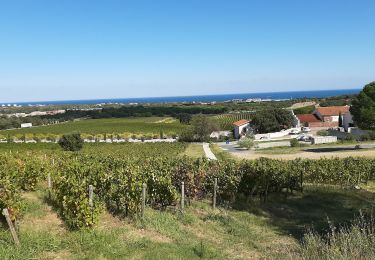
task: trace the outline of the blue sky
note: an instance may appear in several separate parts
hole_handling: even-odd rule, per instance
[[[346,88],[358,88],[375,79],[375,0],[347,0],[258,0],[169,0],[135,1],[53,0],[0,0],[0,102],[81,99],[140,97],[235,93]]]

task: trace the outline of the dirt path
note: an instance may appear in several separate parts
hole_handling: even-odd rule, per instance
[[[217,160],[216,156],[214,154],[211,150],[208,143],[203,143],[203,149],[205,153],[205,156],[210,160]]]

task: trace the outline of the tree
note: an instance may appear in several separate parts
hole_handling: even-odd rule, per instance
[[[246,138],[243,138],[238,141],[238,145],[243,148],[249,149],[253,147],[254,145],[254,139],[248,137],[244,137]]]
[[[338,121],[339,119],[338,123],[339,127],[343,127],[343,120],[341,112],[340,111],[339,116]]]
[[[66,151],[78,151],[82,149],[83,147],[84,142],[79,133],[73,133],[71,134],[66,134],[61,137],[58,142],[61,148]]]
[[[277,132],[278,130],[290,128],[293,124],[294,119],[292,114],[289,110],[279,109],[272,109],[270,110],[261,110],[256,112],[252,119],[251,123],[253,128],[259,133]]]
[[[361,129],[375,130],[375,82],[371,82],[365,86],[354,101],[350,109],[350,111],[353,116],[353,120]]]
[[[186,141],[188,142],[193,141],[197,141],[201,142],[204,141],[208,141],[212,132],[217,130],[218,126],[206,116],[202,115],[197,115],[192,117],[191,122],[190,121],[191,126],[186,129],[181,133],[180,138],[181,141]]]
[[[185,124],[189,124],[191,120],[192,116],[190,114],[186,113],[179,113],[181,114],[177,114],[176,117],[178,120],[179,118],[180,123]]]

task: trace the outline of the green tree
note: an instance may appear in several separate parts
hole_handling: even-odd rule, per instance
[[[78,151],[82,149],[83,147],[84,142],[79,133],[73,133],[71,134],[66,134],[61,137],[58,142],[61,148],[66,151]]]
[[[339,127],[343,127],[343,120],[341,112],[339,114],[339,120],[338,118],[339,122],[338,120]]]
[[[189,142],[192,141],[197,141],[201,142],[204,141],[208,141],[212,132],[217,130],[218,126],[206,116],[204,115],[197,115],[192,117],[192,119],[190,123],[191,126],[185,129],[180,135],[180,140]]]
[[[191,114],[185,113],[179,113],[181,114],[177,114],[176,117],[178,120],[179,118],[180,123],[185,124],[189,124],[192,118]]]
[[[247,137],[243,138],[238,141],[238,145],[243,148],[249,149],[253,147],[254,145],[254,139],[252,138]]]
[[[375,130],[375,82],[371,82],[365,86],[354,101],[350,109],[350,111],[353,116],[353,120],[361,129]]]
[[[251,123],[253,128],[259,133],[277,132],[278,130],[290,128],[293,124],[294,119],[292,114],[289,110],[281,109],[272,109],[270,110],[261,110],[256,112],[252,119]]]

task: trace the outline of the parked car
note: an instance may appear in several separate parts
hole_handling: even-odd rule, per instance
[[[295,135],[300,133],[301,131],[297,129],[292,129],[289,134],[291,135]]]
[[[297,140],[300,141],[307,142],[311,141],[311,136],[303,135],[301,135],[297,137]]]
[[[302,127],[302,132],[311,132],[311,129],[308,127]]]

